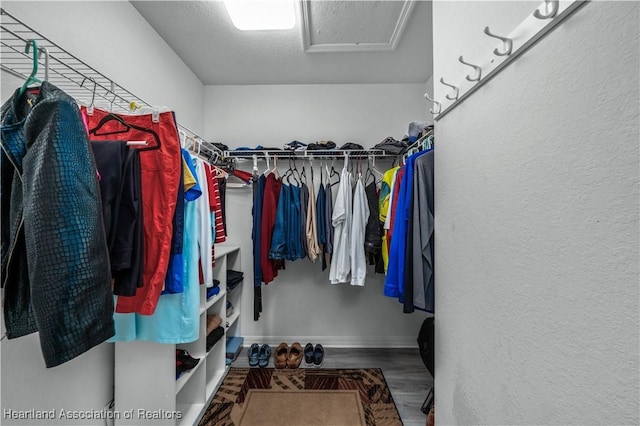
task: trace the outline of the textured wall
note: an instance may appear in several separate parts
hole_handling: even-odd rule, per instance
[[[441,121],[436,122],[436,254],[436,423],[446,424],[639,424],[639,319],[638,315],[639,255],[639,4],[635,2],[590,2]],[[501,4],[477,4],[472,11],[455,2],[435,2],[434,7],[435,77],[442,75],[445,59],[451,56],[451,43],[459,44],[470,28],[481,28],[495,16]]]
[[[322,139],[335,141],[339,146],[348,140],[370,148],[387,136],[401,137],[407,132],[409,121],[426,119],[423,84],[373,85],[351,85],[207,86],[205,104],[206,136],[208,140],[222,141],[231,147],[264,145],[279,147],[294,139],[307,143]],[[420,312],[409,315],[402,313],[402,307],[397,300],[382,295],[383,276],[373,274],[373,268],[369,267],[365,288],[359,288],[344,284],[333,286],[328,283],[328,269],[322,273],[319,262],[312,263],[307,259],[289,263],[273,283],[262,287],[264,312],[259,322],[253,322],[253,293],[248,284],[252,282],[251,227],[252,190],[230,189],[227,193],[228,209],[234,213],[228,215],[230,238],[242,246],[242,261],[245,272],[245,286],[241,323],[242,332],[247,342],[278,343],[295,341],[321,343],[328,345],[381,347],[390,346],[404,346],[417,347],[416,338],[425,314]],[[239,163],[239,168],[251,171],[252,162]],[[340,159],[334,163],[339,172],[342,163]],[[263,171],[266,165],[262,160],[259,167]],[[384,170],[384,164],[378,163],[379,169]],[[286,161],[278,164],[286,169]]]

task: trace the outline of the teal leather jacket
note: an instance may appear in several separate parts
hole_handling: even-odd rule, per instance
[[[37,94],[28,93],[18,96],[19,90],[2,106],[1,117],[0,199],[1,203],[1,283],[4,288],[4,315],[8,338],[16,338],[38,330],[46,367],[52,367],[63,363],[114,336],[113,301],[108,253],[102,217],[96,168],[78,107],[73,99],[61,90],[47,82],[43,82]]]

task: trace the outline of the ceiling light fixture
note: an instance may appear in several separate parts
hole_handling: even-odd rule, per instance
[[[225,7],[235,27],[241,30],[285,30],[294,28],[296,22],[295,13],[294,0],[265,0],[261,1],[249,0],[224,0]]]

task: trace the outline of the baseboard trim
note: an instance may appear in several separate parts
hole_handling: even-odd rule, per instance
[[[316,344],[319,343],[326,347],[345,348],[418,348],[417,336],[378,336],[374,337],[352,336],[244,336],[243,346],[248,346],[254,343],[263,344],[267,344],[273,347],[277,346],[280,342],[286,342],[290,344],[294,342],[298,342],[304,345],[309,342]]]

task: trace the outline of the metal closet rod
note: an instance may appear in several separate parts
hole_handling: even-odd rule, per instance
[[[388,153],[386,151],[377,149],[365,150],[341,150],[303,150],[299,151],[281,150],[230,150],[224,151],[224,156],[228,158],[241,158],[252,159],[254,156],[263,160],[267,157],[288,158],[344,158],[346,156],[350,158],[383,157],[395,158],[400,155]]]
[[[47,48],[49,56],[49,77],[48,81],[63,90],[78,101],[84,96],[94,98],[98,98],[123,112],[131,112],[131,106],[146,107],[154,107],[67,51],[6,11],[4,8],[0,8],[0,15],[2,19],[0,25],[1,31],[0,40],[2,59],[1,70],[14,76],[26,80],[32,68],[30,64],[23,61],[31,58],[23,52],[25,44],[32,39],[36,40],[40,49]],[[192,137],[207,144],[206,148],[221,155],[223,151],[207,142],[196,133],[183,124],[177,123],[179,128],[191,134]]]

